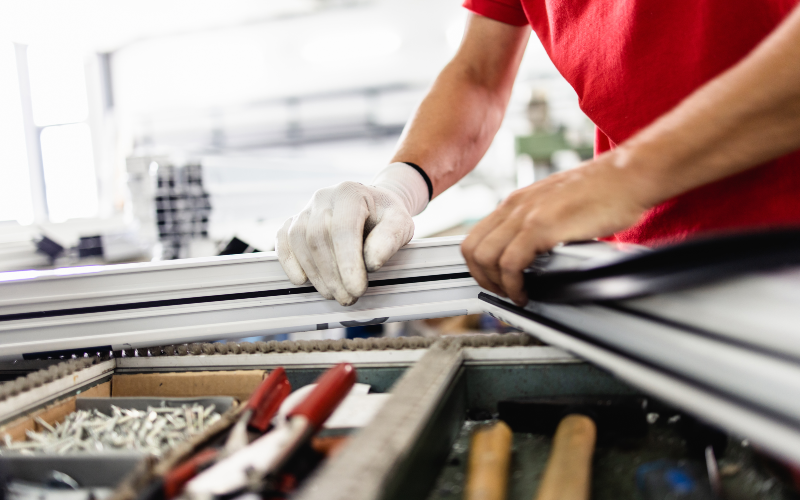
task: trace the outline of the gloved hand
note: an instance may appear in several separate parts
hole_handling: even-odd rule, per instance
[[[337,300],[341,305],[352,305],[365,293],[367,286],[367,273],[380,269],[384,263],[413,237],[414,225],[411,217],[423,211],[429,200],[429,190],[425,180],[414,168],[403,163],[393,163],[385,169],[368,185],[352,182],[346,182],[317,191],[304,209],[286,222],[278,233],[276,246],[280,263],[293,284],[300,285],[309,280],[324,298]]]

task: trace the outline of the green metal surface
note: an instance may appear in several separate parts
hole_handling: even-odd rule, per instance
[[[552,156],[556,151],[563,150],[573,150],[577,152],[582,159],[590,159],[593,155],[593,146],[581,146],[577,147],[573,146],[567,141],[563,130],[559,130],[551,133],[545,132],[541,132],[528,136],[519,136],[515,138],[516,154],[528,154],[534,161],[543,162],[549,162]]]
[[[468,403],[470,409],[497,412],[497,401],[511,399],[522,399],[547,396],[592,395],[590,394],[617,395],[637,394],[634,390],[608,373],[586,363],[560,363],[556,364],[479,365],[466,367]]]

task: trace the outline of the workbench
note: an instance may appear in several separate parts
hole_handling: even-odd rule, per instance
[[[297,494],[297,498],[454,498],[459,495],[454,480],[462,472],[465,435],[471,423],[491,415],[500,400],[548,395],[641,395],[665,417],[653,424],[655,439],[667,442],[661,452],[674,457],[680,453],[666,415],[681,414],[728,432],[733,456],[747,468],[753,464],[751,447],[792,466],[800,465],[800,345],[794,331],[800,315],[800,270],[793,267],[749,273],[682,290],[619,301],[577,304],[530,302],[524,309],[480,289],[469,276],[458,248],[459,238],[413,242],[370,278],[370,290],[353,308],[323,300],[310,288],[290,285],[272,254],[41,272],[0,276],[0,345],[6,374],[25,372],[76,354],[98,356],[97,362],[72,374],[1,395],[0,418],[4,422],[127,374],[252,370],[285,366],[294,385],[310,382],[324,369],[344,360],[357,367],[359,380],[393,396],[371,423],[359,431],[341,453],[323,464]],[[357,346],[331,343],[297,345],[272,342],[221,348],[203,341],[476,313],[487,312],[548,345],[532,345],[521,336],[498,337],[483,348],[481,339],[452,337],[435,343],[386,340]],[[614,450],[599,450],[603,464],[617,472],[661,451],[652,446],[639,458]],[[736,486],[738,492],[762,488],[767,498],[780,498],[782,490],[755,469],[747,469],[749,483]],[[546,442],[516,435],[518,455],[535,464],[546,452]],[[553,251],[567,258],[593,258],[614,249],[565,246]],[[600,480],[596,498],[629,497],[630,489]],[[537,475],[519,470],[511,490],[521,495],[535,485]]]

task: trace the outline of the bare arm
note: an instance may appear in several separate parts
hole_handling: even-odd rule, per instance
[[[561,242],[602,237],[635,224],[644,211],[670,198],[705,184],[727,177],[794,150],[800,148],[800,7],[796,9],[779,27],[740,63],[700,88],[676,107],[617,148],[576,169],[555,175],[511,194],[497,210],[476,226],[461,247],[473,276],[486,288],[522,304],[527,301],[522,285],[522,271],[540,253]]]
[[[800,8],[796,8],[778,28],[742,61],[692,94],[678,106],[618,148],[615,165],[643,178],[642,185],[647,187],[641,202],[649,207],[694,188],[731,175],[800,148]]]
[[[475,167],[488,148],[501,124],[510,96],[514,80],[530,34],[530,28],[513,26],[475,15],[470,15],[462,44],[454,58],[441,72],[430,91],[407,126],[392,162],[411,162],[420,165],[431,178],[435,197],[454,184]]]
[[[412,216],[423,210],[428,202],[428,187],[422,176],[410,167],[398,162],[411,162],[420,165],[431,179],[435,194],[441,193],[474,168],[489,146],[501,123],[530,31],[528,27],[518,28],[477,16],[471,16],[461,46],[453,59],[442,72],[405,130],[393,163],[382,169],[369,185],[347,182],[318,190],[304,209],[284,223],[277,236],[276,247],[281,264],[292,283],[299,285],[309,280],[326,299],[336,299],[341,305],[352,305],[366,290],[368,285],[367,272],[375,271],[412,238],[414,231]]]

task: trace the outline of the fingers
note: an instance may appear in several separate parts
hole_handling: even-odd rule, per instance
[[[482,243],[485,237],[489,235],[497,226],[496,221],[495,212],[484,219],[474,227],[462,244],[461,249],[466,261],[471,274],[480,286],[498,295],[505,297],[506,295],[500,286],[501,282],[498,272],[492,273],[497,276],[494,279],[490,276],[492,267],[498,258],[493,259],[489,254],[483,251]]]
[[[388,208],[382,215],[379,221],[369,234],[364,243],[363,260],[369,272],[374,272],[381,268],[398,250],[412,239],[414,231],[414,223],[408,212],[397,209]]]
[[[369,198],[362,197],[352,203],[339,203],[333,207],[331,234],[333,251],[344,290],[353,297],[359,297],[365,293],[368,284],[367,271],[364,263],[363,254],[364,224],[374,207]]]
[[[337,260],[332,239],[332,219],[334,218],[332,210],[325,210],[310,220],[306,232],[306,245],[322,281],[329,292],[341,305],[348,306],[356,302],[359,295],[350,294],[343,282],[341,269],[337,264]],[[360,234],[355,242],[350,241],[351,246],[355,243],[360,248],[361,240]],[[364,281],[366,282],[366,273],[364,273]]]
[[[363,185],[347,182],[334,187],[321,190],[316,193],[309,204],[302,212],[286,223],[279,233],[278,242],[279,259],[293,283],[301,277],[310,281],[321,295],[327,299],[335,299],[343,306],[352,305],[367,289],[367,272],[364,264],[362,251],[365,221],[375,207],[370,207],[371,197],[365,195]]]
[[[501,286],[511,300],[521,307],[528,303],[527,293],[524,289],[524,270],[535,260],[537,253],[537,236],[524,232],[519,232],[504,250],[498,262],[501,278]]]
[[[293,218],[289,218],[284,224],[278,232],[276,244],[276,248],[280,264],[286,273],[291,283],[298,286],[306,283],[308,279],[300,264],[292,251],[289,242],[289,229],[293,222]]]
[[[392,191],[350,182],[345,182],[333,187],[317,191],[308,206],[299,214],[284,224],[278,235],[277,247],[279,259],[292,283],[301,284],[308,279],[323,297],[336,300],[343,305],[351,305],[365,292],[368,285],[367,272],[379,269],[393,255],[412,238],[414,230],[413,221],[402,200]],[[368,238],[364,240],[365,233],[369,233]]]
[[[480,285],[488,290],[501,296],[507,296],[519,305],[524,306],[528,301],[524,287],[523,272],[534,260],[538,251],[544,251],[552,247],[548,242],[545,228],[525,223],[525,218],[511,214],[500,225],[496,225],[488,231],[484,228],[476,235],[471,234],[461,246],[472,275]]]
[[[508,291],[504,289],[502,281],[502,275],[500,267],[500,259],[509,243],[511,242],[519,231],[519,223],[515,220],[509,220],[497,227],[482,239],[473,253],[472,259],[486,278],[486,279],[499,288],[507,295]]]
[[[288,240],[292,251],[298,262],[313,285],[322,296],[327,299],[334,299],[333,295],[329,290],[322,278],[317,267],[307,243],[307,233],[306,229],[308,225],[309,211],[304,211],[296,216],[288,232]]]

